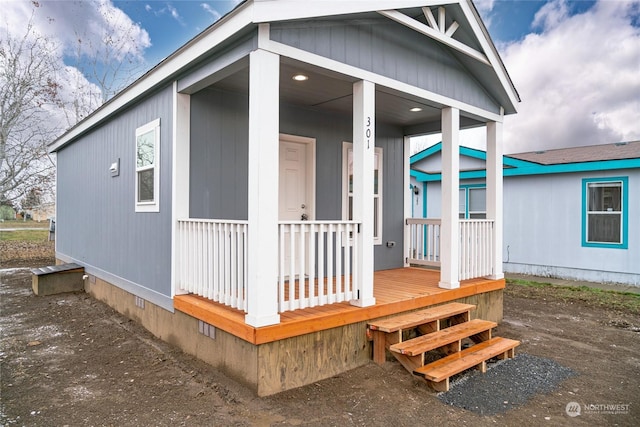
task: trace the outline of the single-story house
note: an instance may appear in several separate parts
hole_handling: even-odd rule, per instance
[[[504,227],[502,260],[505,272],[597,282],[619,283],[640,286],[640,162],[640,141],[537,151],[505,155],[503,160],[504,192]],[[440,218],[441,179],[440,168],[442,144],[437,144],[411,156],[412,184],[416,189],[413,204],[413,216],[428,218]],[[485,218],[487,209],[485,204],[486,180],[486,152],[461,146],[460,157],[459,216],[461,220]]]
[[[316,381],[370,362],[372,346],[365,329],[369,320],[452,301],[464,301],[478,306],[474,315],[499,322],[502,315],[502,124],[505,115],[516,113],[518,95],[472,1],[467,0],[279,1],[246,0],[50,145],[57,158],[56,260],[81,264],[87,273],[85,290],[141,323],[159,337],[209,362],[263,396]],[[411,210],[409,136],[443,131],[442,253],[438,271],[410,267]],[[459,234],[468,232],[458,220],[458,153],[460,128],[486,126],[489,164],[484,230],[470,250],[478,251],[475,259],[459,256]]]

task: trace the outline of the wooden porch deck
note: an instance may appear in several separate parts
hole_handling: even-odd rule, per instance
[[[504,288],[505,279],[493,280],[481,278],[462,281],[459,288],[451,290],[438,288],[439,271],[411,267],[405,268],[377,271],[374,275],[374,296],[377,302],[374,306],[362,308],[351,305],[347,302],[289,311],[280,314],[281,324],[256,328],[246,324],[243,312],[195,295],[179,295],[174,297],[174,309],[181,311],[255,345],[262,344],[341,326],[409,311]]]

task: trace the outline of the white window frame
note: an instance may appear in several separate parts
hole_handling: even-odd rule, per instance
[[[582,241],[582,246],[587,247],[613,248],[628,249],[627,237],[628,228],[628,213],[627,209],[628,197],[628,177],[612,177],[610,178],[583,178],[583,218]],[[608,241],[600,241],[589,235],[590,217],[593,215],[612,215],[620,217],[620,236],[619,241],[610,242]],[[589,202],[590,200],[590,189],[599,187],[616,187],[620,188],[620,210],[615,211],[611,208],[606,210],[590,210]]]
[[[378,170],[378,194],[374,194],[374,207],[376,198],[378,210],[377,215],[377,229],[374,229],[374,238],[373,240],[375,245],[381,245],[383,240],[382,238],[383,230],[383,163],[383,149],[380,147],[375,147],[375,153],[374,160],[377,156],[377,162],[374,166],[374,171]],[[349,167],[348,163],[349,153],[353,151],[353,143],[344,141],[343,143],[342,162],[343,175],[342,184],[342,216],[343,220],[352,220],[349,216],[349,197],[353,197],[349,189]]]
[[[474,211],[470,210],[470,192],[477,190],[485,190],[485,202],[486,200],[486,185],[482,184],[472,184],[470,185],[464,185],[460,186],[459,191],[459,219],[486,219],[486,204],[484,211]],[[472,218],[472,216],[476,216],[476,218]]]
[[[135,182],[135,212],[159,212],[160,200],[159,188],[160,174],[160,119],[158,118],[136,129],[135,136],[134,150]],[[149,133],[154,131],[154,157],[153,164],[141,167],[138,167],[137,161],[138,157],[138,138],[142,135]],[[149,201],[139,201],[139,172],[152,169],[154,172],[153,200]]]

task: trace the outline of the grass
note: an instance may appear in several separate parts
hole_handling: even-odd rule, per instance
[[[30,220],[26,221],[20,220],[7,220],[3,221],[0,221],[0,230],[10,228],[25,228],[44,229],[48,229],[49,225],[49,221],[41,221],[39,222]]]
[[[7,231],[3,231],[0,227],[0,241],[12,241],[35,242],[40,242],[48,241],[48,229],[35,229],[25,230]]]
[[[579,302],[587,306],[603,308],[610,310],[622,311],[637,315],[640,315],[640,294],[598,289],[585,286],[562,286],[545,283],[535,282],[518,279],[507,279],[507,286],[505,290],[506,294],[511,296],[538,299],[554,298],[567,302]]]

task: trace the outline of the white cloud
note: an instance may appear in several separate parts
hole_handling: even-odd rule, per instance
[[[518,115],[505,118],[505,135],[506,153],[546,148],[600,144],[640,139],[640,28],[632,26],[640,18],[640,4],[637,0],[621,2],[600,1],[584,13],[570,16],[565,1],[555,0],[542,7],[534,19],[534,26],[543,30],[540,34],[529,34],[522,40],[506,46],[502,55],[511,76],[522,98]]]
[[[569,8],[566,0],[557,0],[545,3],[535,15],[532,25],[533,28],[540,28],[545,31],[551,30],[570,17]]]
[[[493,9],[495,1],[496,0],[474,0],[474,4],[480,13],[484,14],[485,13],[489,12]]]
[[[157,17],[164,15],[169,15],[181,25],[186,27],[186,23],[184,19],[173,5],[167,3],[166,6],[156,10],[154,10],[152,6],[148,4],[145,5],[145,10],[151,13]]]
[[[40,34],[53,41],[63,49],[66,55],[73,56],[79,53],[93,59],[103,54],[100,48],[111,37],[115,35],[122,36],[119,48],[121,56],[132,55],[139,58],[143,56],[144,50],[151,45],[149,34],[145,30],[135,23],[120,9],[114,6],[111,0],[71,2],[67,1],[40,0],[35,11],[33,22],[35,28]],[[19,1],[11,1],[3,3],[6,20],[0,24],[13,33],[22,32],[25,28],[14,24],[28,22],[32,9],[31,2]]]
[[[0,19],[0,31],[13,37],[22,38],[27,32],[28,22],[31,26],[30,33],[32,37],[42,37],[55,48],[47,50],[51,57],[52,69],[58,70],[56,78],[60,89],[60,97],[63,103],[80,105],[86,107],[82,114],[100,105],[100,88],[89,81],[82,71],[100,70],[121,62],[128,64],[144,62],[144,50],[151,45],[149,34],[109,0],[73,2],[67,1],[40,0],[34,3],[27,1],[6,1],[2,0],[3,15]],[[75,123],[76,111],[51,111],[54,119],[71,124]],[[128,76],[116,76],[124,81]],[[57,117],[64,113],[67,117]],[[113,86],[120,82],[118,79]]]
[[[214,19],[214,22],[220,19],[222,15],[216,10],[206,3],[201,3],[201,7],[208,13],[212,15]]]
[[[178,12],[176,8],[169,4],[168,3],[167,8],[167,9],[172,18],[176,20],[180,25],[185,26],[186,24],[183,19]]]

